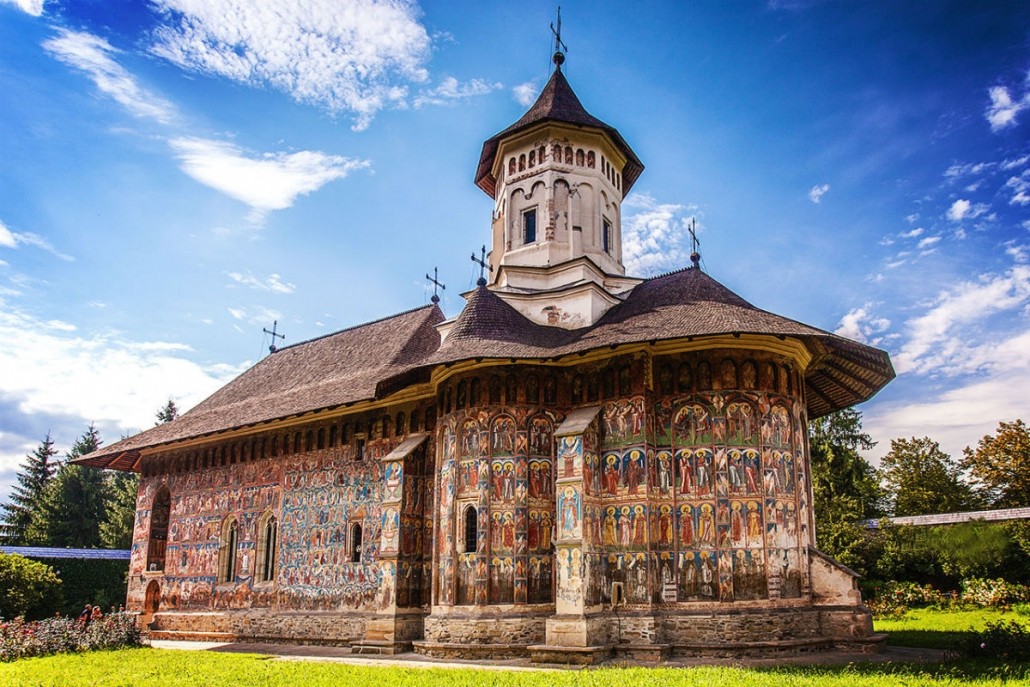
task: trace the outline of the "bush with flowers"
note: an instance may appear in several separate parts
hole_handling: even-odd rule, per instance
[[[39,621],[27,621],[21,617],[8,621],[0,620],[0,661],[65,652],[85,651],[138,646],[142,644],[136,613],[111,613],[94,620],[85,626],[78,620],[60,616]]]

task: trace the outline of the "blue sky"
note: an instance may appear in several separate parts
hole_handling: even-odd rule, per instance
[[[147,426],[169,396],[186,409],[263,356],[273,319],[292,343],[429,302],[424,274],[439,266],[447,314],[456,315],[477,274],[468,256],[488,239],[492,201],[471,183],[482,142],[520,117],[550,75],[552,3],[344,2],[57,0],[0,0],[0,495],[5,494],[18,465],[49,429],[63,449],[94,420],[108,442]],[[687,265],[686,222],[698,218],[705,271],[760,307],[889,349],[899,377],[861,410],[881,456],[892,437],[931,435],[952,455],[1030,407],[1030,4],[1018,2],[771,2],[611,3],[563,2],[566,74],[589,112],[618,128],[647,167],[626,203],[623,229],[630,272],[645,276]]]

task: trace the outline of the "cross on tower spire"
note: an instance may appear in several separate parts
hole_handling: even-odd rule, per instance
[[[565,60],[565,56],[564,51],[567,51],[567,47],[561,39],[561,21],[560,6],[557,7],[557,29],[553,22],[550,26],[551,30],[555,37],[555,47],[553,57],[553,61],[559,71]]]
[[[434,273],[432,277],[426,274],[426,279],[432,283],[434,287],[434,292],[431,298],[431,303],[437,304],[440,302],[440,298],[438,294],[438,288],[445,291],[446,287],[443,283],[438,281],[438,272],[437,267],[434,267]]]
[[[471,256],[471,260],[480,266],[480,275],[477,281],[477,286],[486,286],[487,282],[484,275],[484,270],[492,273],[492,267],[485,261],[486,250],[484,244],[481,249],[481,257],[477,257],[474,253]]]
[[[264,333],[271,335],[272,339],[271,345],[269,347],[269,352],[274,354],[277,350],[276,341],[277,337],[285,341],[285,337],[283,334],[277,333],[277,319],[273,323],[273,328],[271,331],[266,328],[262,328]]]
[[[688,231],[691,237],[692,249],[690,259],[694,268],[700,268],[700,254],[698,250],[700,244],[696,231],[696,218],[691,218],[691,224],[688,228]]]

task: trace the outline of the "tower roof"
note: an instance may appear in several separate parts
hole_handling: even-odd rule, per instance
[[[519,120],[484,143],[474,182],[490,196],[494,196],[496,180],[492,171],[500,141],[541,122],[550,121],[598,129],[608,135],[612,142],[628,159],[623,171],[623,194],[627,194],[645,167],[617,130],[587,112],[559,68],[555,70],[534,104]]]

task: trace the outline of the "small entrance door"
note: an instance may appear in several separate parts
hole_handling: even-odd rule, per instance
[[[160,599],[160,590],[159,583],[155,580],[151,580],[146,589],[143,607],[143,613],[140,619],[142,627],[146,628],[153,619],[159,609]]]

